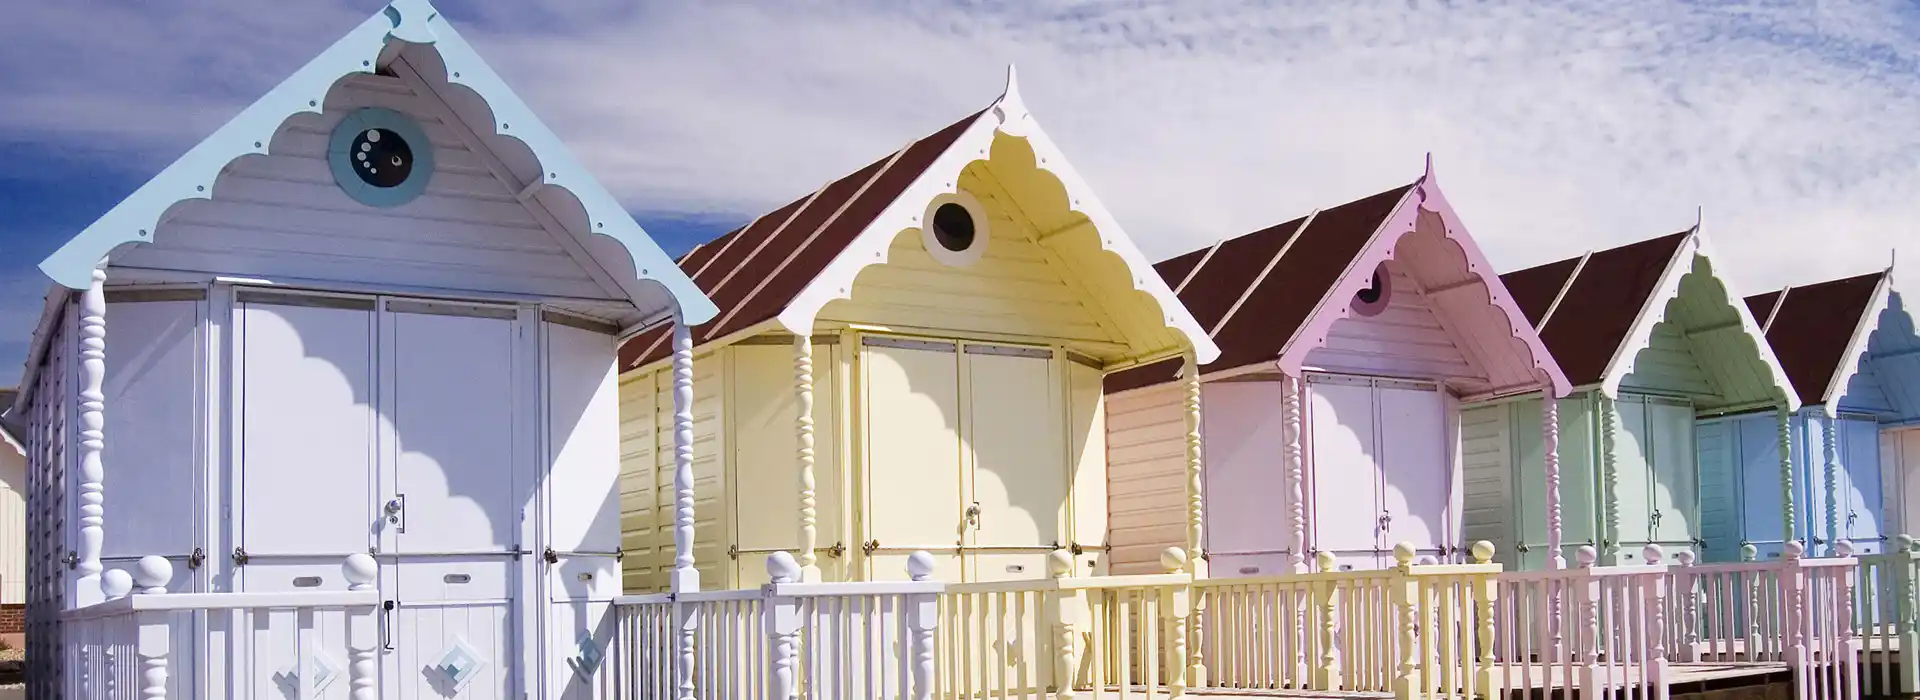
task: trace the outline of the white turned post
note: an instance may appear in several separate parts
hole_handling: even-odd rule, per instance
[[[1837,440],[1837,417],[1828,417],[1823,422],[1823,437],[1825,516],[1827,554],[1834,556],[1851,556],[1837,553],[1837,542],[1842,536],[1839,526],[1837,494],[1837,473],[1839,469],[1836,444]]]
[[[1797,510],[1794,493],[1795,489],[1791,455],[1791,418],[1786,406],[1782,405],[1776,409],[1777,444],[1779,459],[1782,494],[1784,540],[1789,542],[1799,539],[1797,532]]]
[[[349,689],[349,700],[374,700],[378,699],[376,655],[378,643],[374,606],[347,610],[347,634]],[[356,553],[347,557],[341,569],[350,591],[373,591],[378,571],[377,564],[373,557],[364,553]]]
[[[103,673],[89,673],[88,676],[103,676],[106,698],[119,698],[119,649],[124,638],[120,635],[124,633],[105,619],[91,622],[99,626],[102,636]],[[133,578],[125,570],[115,569],[103,572],[101,582],[103,597],[109,601],[123,598],[131,594],[133,587]]]
[[[911,594],[906,602],[912,696],[913,700],[932,700],[935,681],[934,639],[938,626],[938,594]],[[908,559],[907,566],[911,581],[930,581],[935,561],[930,553],[922,550],[914,552]]]
[[[1699,587],[1693,568],[1697,556],[1690,550],[1684,549],[1675,554],[1680,568],[1673,578],[1675,589],[1670,595],[1679,594],[1681,602],[1680,618],[1677,622],[1679,633],[1675,638],[1680,647],[1678,660],[1684,662],[1700,662],[1698,603],[1699,597]]]
[[[676,494],[675,523],[675,568],[670,574],[671,590],[676,593],[699,591],[699,573],[695,567],[693,550],[695,538],[695,487],[693,469],[693,358],[691,330],[677,314],[672,325],[672,390],[675,457],[674,485]],[[694,700],[695,635],[698,623],[695,606],[675,602],[673,609],[675,628],[675,659],[676,697],[682,700]]]
[[[1602,465],[1608,491],[1606,496],[1605,513],[1604,554],[1610,562],[1618,562],[1618,549],[1621,536],[1619,497],[1620,480],[1617,462],[1618,438],[1621,431],[1618,411],[1615,399],[1602,396],[1598,401],[1602,416]]]
[[[1780,592],[1787,609],[1785,634],[1791,635],[1785,639],[1788,662],[1799,690],[1794,697],[1801,698],[1811,697],[1810,656],[1807,644],[1807,631],[1813,622],[1806,605],[1809,589],[1806,568],[1801,565],[1806,550],[1804,544],[1796,540],[1790,540],[1785,543],[1778,576]]]
[[[800,503],[797,562],[800,567],[799,580],[813,582],[821,581],[821,573],[817,563],[817,504],[815,470],[815,428],[812,414],[814,401],[813,351],[810,335],[799,334],[794,337],[793,352],[796,417],[795,421]]]
[[[1581,698],[1598,698],[1603,684],[1600,660],[1600,642],[1602,633],[1599,616],[1600,583],[1591,573],[1599,557],[1599,551],[1591,545],[1583,545],[1576,551],[1576,559],[1581,575],[1573,580],[1578,584],[1572,588],[1579,592],[1576,604],[1579,626],[1576,642],[1577,647],[1576,662],[1578,666]]]
[[[769,644],[769,694],[775,700],[794,700],[799,698],[797,672],[797,645],[800,628],[799,600],[790,596],[783,596],[773,593],[764,600],[764,621]],[[772,585],[767,589],[774,592],[779,584],[798,582],[801,570],[794,558],[786,552],[775,552],[767,558],[766,566]]]
[[[101,559],[104,536],[104,393],[106,328],[105,261],[92,272],[92,283],[82,296],[79,323],[80,327],[79,456],[79,540],[76,555],[74,591],[70,604],[74,607],[82,607],[100,602],[104,599],[100,586],[100,576],[103,570]]]
[[[1542,429],[1542,440],[1546,482],[1547,534],[1550,569],[1561,570],[1567,568],[1563,552],[1563,529],[1560,487],[1560,462],[1558,454],[1559,424],[1557,401],[1551,389],[1543,390]]]
[[[1182,381],[1184,386],[1185,454],[1187,470],[1188,526],[1186,554],[1187,571],[1194,578],[1206,578],[1208,570],[1203,545],[1203,459],[1201,433],[1201,392],[1200,369],[1194,354],[1188,353],[1184,359]],[[1205,685],[1207,673],[1199,644],[1195,644],[1187,658],[1182,680],[1198,685]],[[1197,608],[1182,611],[1185,615],[1183,623],[1191,626],[1179,632],[1198,640],[1203,634],[1204,609]],[[1204,598],[1197,596],[1181,602],[1195,606],[1204,606]],[[1168,674],[1180,674],[1174,668],[1178,664],[1168,663]]]
[[[1897,640],[1897,662],[1901,670],[1897,687],[1903,694],[1920,694],[1920,555],[1920,542],[1910,535],[1902,533],[1894,538],[1897,556],[1890,557],[1895,609],[1893,624]]]
[[[135,652],[140,664],[140,699],[145,700],[164,700],[167,696],[168,667],[171,637],[170,613],[166,611],[143,611],[135,613],[135,621],[138,628]],[[137,572],[133,577],[141,595],[163,595],[173,575],[172,564],[163,557],[150,555],[141,558],[136,564]]]
[[[1054,628],[1052,661],[1053,665],[1051,684],[1054,700],[1072,700],[1075,696],[1075,676],[1077,669],[1078,625],[1084,610],[1080,589],[1057,585],[1045,593],[1050,620]],[[1071,577],[1073,566],[1072,556],[1067,550],[1055,549],[1048,555],[1048,573],[1056,582]]]
[[[1168,636],[1166,642],[1168,662],[1165,666],[1166,680],[1170,697],[1177,698],[1186,696],[1187,682],[1187,665],[1179,664],[1178,660],[1191,658],[1188,654],[1188,618],[1190,613],[1188,595],[1192,584],[1188,583],[1177,587],[1162,589],[1159,594],[1162,613],[1165,618],[1162,628]],[[1186,553],[1177,547],[1168,547],[1161,554],[1160,563],[1167,574],[1188,574]]]
[[[1652,693],[1648,700],[1665,700],[1670,697],[1669,669],[1666,642],[1668,632],[1666,615],[1668,599],[1667,577],[1663,572],[1652,576],[1643,590],[1644,632],[1649,635],[1647,656],[1644,660],[1646,679]],[[1648,544],[1643,549],[1643,561],[1650,566],[1663,566],[1665,562],[1665,553],[1659,544]]]
[[[1288,490],[1289,502],[1290,549],[1294,573],[1307,573],[1308,550],[1305,509],[1304,462],[1302,447],[1303,384],[1298,376],[1287,375],[1282,378],[1282,425],[1284,472]]]
[[[1841,675],[1840,696],[1846,698],[1861,698],[1859,673],[1860,667],[1851,661],[1861,658],[1861,640],[1855,637],[1855,624],[1857,620],[1854,573],[1858,572],[1857,563],[1854,568],[1843,571],[1837,578],[1838,589],[1833,601],[1841,608],[1837,617],[1838,637],[1840,644],[1839,658],[1847,661],[1836,664]],[[1844,558],[1855,556],[1855,547],[1849,539],[1838,539],[1835,549],[1836,556]]]

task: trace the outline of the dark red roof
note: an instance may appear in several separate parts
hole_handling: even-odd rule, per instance
[[[1801,286],[1749,297],[1745,300],[1755,316],[1764,323],[1770,314],[1773,320],[1766,330],[1766,338],[1803,404],[1823,404],[1829,398],[1822,395],[1847,360],[1847,347],[1864,316],[1874,311],[1870,306],[1885,272]]]
[[[1222,355],[1202,370],[1219,371],[1276,359],[1394,211],[1413,185],[1409,184],[1318,212],[1309,223],[1306,216],[1227,240],[1210,257],[1204,248],[1157,263],[1155,268],[1170,287],[1192,276],[1178,296],[1202,327],[1210,329]],[[1110,393],[1171,381],[1181,364],[1176,359],[1108,375],[1105,388]],[[1272,268],[1263,279],[1260,274],[1271,262]],[[1236,301],[1242,305],[1227,318]]]
[[[1578,257],[1506,273],[1500,279],[1531,322],[1535,324],[1546,347],[1574,387],[1600,383],[1610,361],[1616,355],[1670,262],[1691,233],[1685,231],[1589,254],[1583,266]],[[1542,329],[1541,319],[1558,296],[1561,301]]]
[[[849,245],[981,115],[978,111],[891,155],[830,183],[816,193],[801,198],[689,252],[678,264],[721,310],[717,318],[692,330],[696,346],[773,319]],[[636,335],[620,347],[620,368],[629,369],[665,358],[670,352],[667,325]]]

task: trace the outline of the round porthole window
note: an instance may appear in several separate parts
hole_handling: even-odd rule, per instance
[[[975,198],[963,192],[940,195],[930,202],[923,216],[922,235],[923,243],[930,254],[942,263],[955,266],[965,266],[977,261],[983,254],[989,235],[987,220],[983,208]]]
[[[1368,286],[1357,292],[1352,302],[1351,308],[1357,314],[1363,316],[1375,316],[1386,309],[1391,295],[1390,274],[1384,262],[1377,266],[1371,275]]]
[[[350,197],[369,206],[388,207],[404,204],[423,193],[434,169],[431,145],[420,125],[404,115],[384,108],[365,108],[348,115],[335,128],[330,138],[329,161],[335,181]]]

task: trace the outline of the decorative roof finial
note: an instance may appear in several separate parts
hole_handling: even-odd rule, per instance
[[[1434,176],[1433,155],[1430,150],[1425,157],[1425,170],[1422,177],[1422,183],[1431,182]]]
[[[1700,230],[1703,222],[1703,205],[1697,205],[1696,210],[1696,222],[1692,228],[1692,232],[1697,235]]]
[[[1011,98],[1018,99],[1018,85],[1017,66],[1010,62],[1007,68],[1007,74],[1005,88],[1003,91],[1003,101]]]

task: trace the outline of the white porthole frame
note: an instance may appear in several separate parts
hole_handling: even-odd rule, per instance
[[[991,235],[991,228],[983,205],[969,193],[960,191],[940,194],[931,199],[920,217],[921,238],[924,247],[932,257],[943,264],[954,267],[967,267],[977,262],[983,255]],[[967,211],[974,224],[974,235],[971,245],[962,250],[954,251],[942,244],[934,232],[934,213],[945,204],[957,204]]]
[[[1349,304],[1354,315],[1362,317],[1374,317],[1382,313],[1389,307],[1394,292],[1391,273],[1386,262],[1382,260],[1370,274],[1378,276],[1380,280],[1380,296],[1374,303],[1363,302],[1357,292]]]

